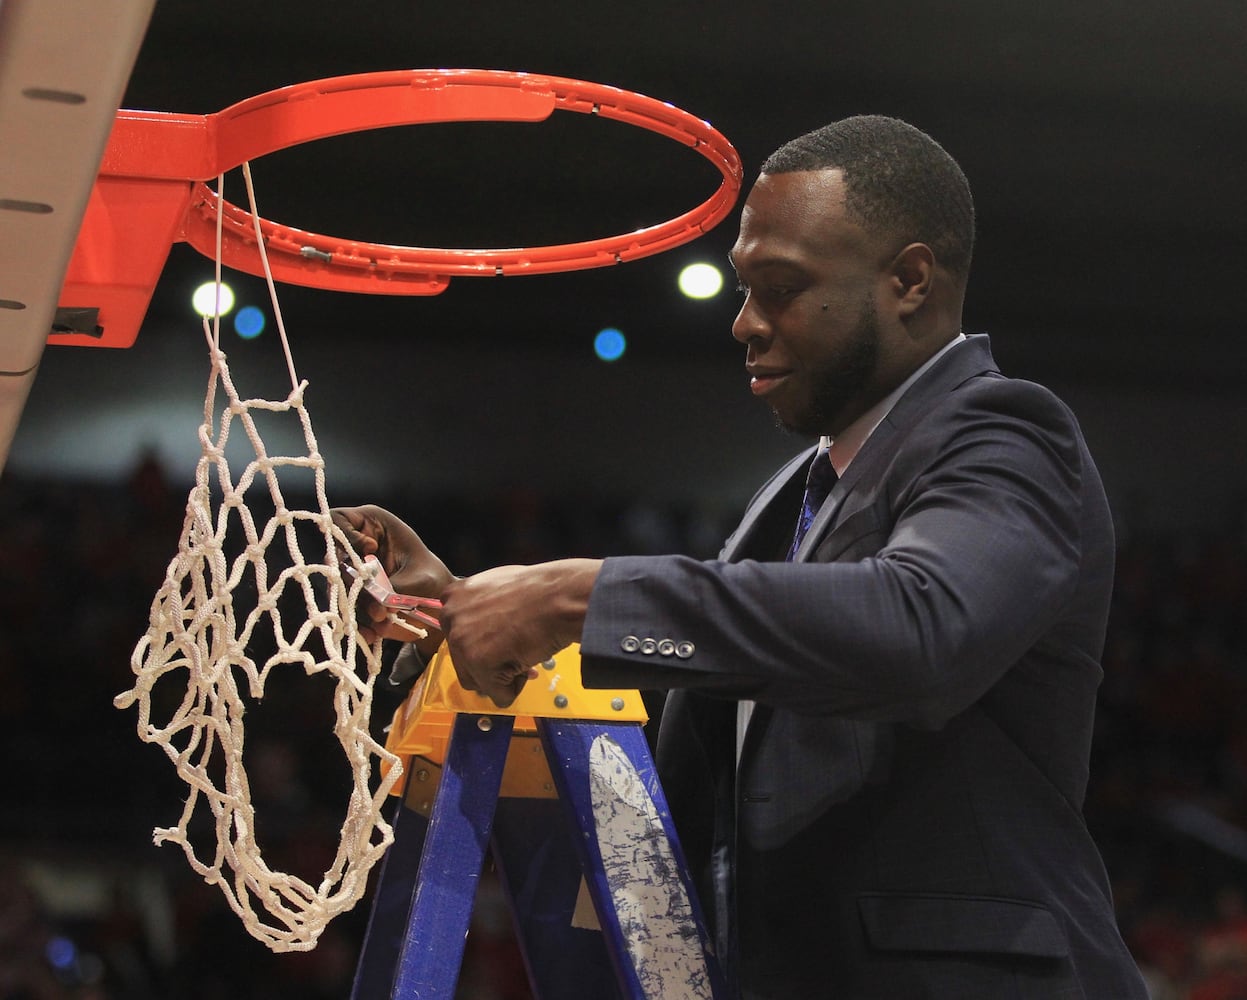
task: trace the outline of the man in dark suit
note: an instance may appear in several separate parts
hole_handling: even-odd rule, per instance
[[[388,558],[410,589],[443,596],[443,628],[463,685],[509,704],[543,657],[579,640],[586,686],[671,689],[662,719],[657,762],[686,852],[698,872],[729,977],[745,998],[1143,999],[1147,991],[1116,929],[1106,874],[1081,815],[1114,556],[1111,522],[1100,479],[1072,413],[1045,388],[1001,376],[984,337],[965,337],[959,328],[973,241],[973,209],[967,182],[954,161],[930,137],[892,118],[862,117],[836,123],[787,144],[767,161],[745,205],[732,258],[746,296],[732,333],[744,346],[751,388],[787,428],[821,440],[762,487],[717,561],[672,556],[574,560],[493,570],[455,582],[404,526],[357,510],[340,516]]]

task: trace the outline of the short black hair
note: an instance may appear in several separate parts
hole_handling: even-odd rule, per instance
[[[870,115],[845,118],[793,139],[774,152],[762,165],[764,175],[839,168],[843,173],[846,192],[846,208],[853,219],[870,230],[894,236],[897,240],[924,242],[931,247],[938,261],[963,279],[968,277],[974,244],[974,205],[968,182],[957,162],[930,136],[906,122],[886,116]]]

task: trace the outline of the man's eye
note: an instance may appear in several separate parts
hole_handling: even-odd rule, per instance
[[[765,285],[751,289],[749,285],[742,281],[738,281],[736,285],[736,291],[741,294],[748,294],[752,291],[755,296],[768,300],[777,301],[784,301],[798,294],[801,290],[798,286],[775,285]]]

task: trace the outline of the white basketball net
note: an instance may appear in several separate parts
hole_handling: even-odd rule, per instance
[[[338,562],[344,556],[363,567],[332,520],[325,492],[324,466],[302,398],[307,384],[296,380],[262,240],[258,241],[294,388],[285,400],[240,399],[219,346],[219,319],[204,322],[212,365],[200,435],[201,451],[178,549],[152,604],[149,631],[139,640],[132,657],[135,687],[114,699],[119,709],[138,704],[138,737],[163,748],[190,789],[178,826],[155,829],[154,841],[180,843],[193,869],[221,890],[250,933],[274,951],[311,950],[330,918],[354,906],[366,889],[368,872],[394,838],[380,808],[402,772],[400,762],[369,735],[374,680],[380,669],[379,644],[371,647],[357,635],[354,610],[365,579],[361,571],[348,581]],[[262,699],[267,678],[276,666],[298,664],[309,675],[325,672],[334,677],[335,734],[349,762],[353,785],[336,855],[318,886],[270,868],[262,857],[243,754],[246,699]],[[254,411],[296,414],[305,436],[306,455],[269,455],[257,429]],[[314,473],[316,510],[289,510],[282,493],[278,472],[291,467]],[[186,683],[181,703],[164,724],[151,720],[153,687],[164,677],[164,685]],[[216,848],[211,857],[200,857],[187,832],[204,803],[214,819]],[[235,481],[224,456],[230,433],[240,425],[255,455]],[[266,483],[276,514],[259,525],[243,501],[249,486]],[[265,643],[271,630],[277,649],[259,664],[248,651],[258,626]],[[284,620],[278,603],[290,591],[307,609],[293,621]],[[230,528],[245,535],[245,548],[230,562],[224,547]],[[240,583],[256,591],[255,607],[236,607],[233,596]],[[295,529],[301,525],[304,536],[316,533],[315,552],[305,558]],[[272,580],[265,559],[272,545],[285,565]],[[388,771],[372,792],[373,757],[388,763]],[[253,218],[258,219],[249,169],[243,165]],[[214,418],[218,385],[226,396],[218,427]],[[220,282],[219,222],[216,280]],[[213,482],[221,498],[213,510]],[[238,677],[246,677],[246,693],[239,691]]]

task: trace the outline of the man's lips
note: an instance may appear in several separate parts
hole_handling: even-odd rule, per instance
[[[773,369],[749,369],[751,392],[756,396],[766,396],[791,374],[789,370]]]

